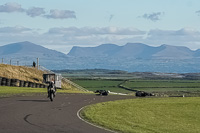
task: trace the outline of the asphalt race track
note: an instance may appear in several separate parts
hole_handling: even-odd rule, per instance
[[[58,94],[52,103],[44,95],[36,96],[18,96],[7,98],[0,98],[0,133],[105,133],[110,132],[103,129],[98,128],[86,123],[78,118],[77,113],[81,108],[87,105],[96,103],[100,102],[131,98],[131,96],[124,96],[114,95],[104,96],[100,96],[89,94]]]

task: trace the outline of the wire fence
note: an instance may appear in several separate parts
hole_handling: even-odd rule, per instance
[[[32,66],[33,65],[33,61],[29,60],[30,61],[26,60],[25,60],[17,58],[0,58],[0,63],[3,64],[13,65],[20,66]]]

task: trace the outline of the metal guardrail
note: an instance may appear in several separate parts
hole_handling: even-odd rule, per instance
[[[42,66],[38,66],[40,67],[37,69],[47,72],[48,74],[52,73],[56,73]]]
[[[71,85],[79,89],[80,90],[87,92],[88,92],[88,90],[84,88],[83,87],[78,85],[79,84],[76,84],[73,82],[63,77],[62,78],[62,79]]]

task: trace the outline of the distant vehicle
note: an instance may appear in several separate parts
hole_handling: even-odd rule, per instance
[[[53,79],[56,89],[61,89],[61,82],[62,78],[61,74],[58,74],[53,73],[49,74],[43,74],[43,82],[49,84],[50,84],[50,83]]]
[[[106,95],[107,96],[110,91],[104,90],[96,90],[95,93],[99,93],[99,95]]]
[[[137,97],[141,97],[150,96],[155,96],[151,93],[149,93],[142,91],[137,91],[136,94]]]

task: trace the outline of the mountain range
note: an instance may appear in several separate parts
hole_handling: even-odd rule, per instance
[[[67,54],[71,56],[82,57],[103,57],[122,58],[129,58],[150,59],[154,58],[171,59],[177,58],[175,59],[186,59],[196,57],[200,57],[200,50],[193,51],[186,47],[180,46],[173,46],[167,45],[165,44],[158,47],[154,47],[146,45],[147,44],[137,43],[127,43],[127,44],[123,46],[119,46],[114,44],[105,44],[95,47],[76,47],[78,46],[73,47],[71,51]]]
[[[165,44],[157,47],[153,47],[145,44],[139,43],[128,43],[122,46],[119,46],[115,44],[104,44],[94,47],[80,47],[74,46],[68,54],[66,54],[37,45],[27,41],[25,42],[21,42],[9,44],[0,47],[0,57],[4,63],[9,63],[9,60],[12,60],[12,64],[16,64],[16,61],[19,61],[21,65],[31,65],[38,57],[41,65],[49,69],[55,69],[59,70],[64,69],[102,69],[123,70],[133,72],[164,72],[185,73],[200,72],[200,49],[194,51],[186,47],[180,46],[171,46]]]

